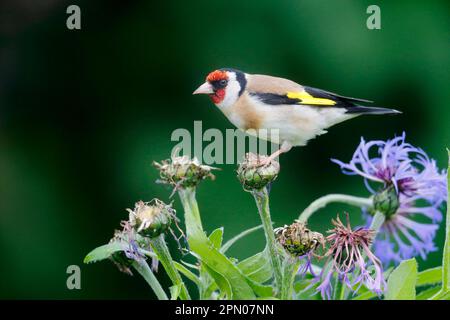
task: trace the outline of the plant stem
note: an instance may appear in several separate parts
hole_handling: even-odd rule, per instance
[[[385,221],[385,215],[379,211],[377,211],[374,216],[373,218],[370,226],[369,229],[373,230],[375,234],[374,235],[374,239],[375,239],[381,227]]]
[[[132,265],[138,272],[146,281],[150,286],[156,295],[159,300],[168,300],[167,296],[156,277],[154,275],[147,263],[144,261],[133,261]]]
[[[374,204],[371,198],[365,198],[340,194],[330,194],[317,199],[310,204],[300,215],[298,219],[301,222],[306,222],[315,212],[333,202],[344,203],[355,206],[360,207],[370,207]]]
[[[283,280],[283,275],[280,258],[272,224],[270,213],[269,204],[269,198],[268,193],[265,187],[262,191],[253,191],[252,193],[255,199],[262,223],[265,234],[267,246],[268,248],[274,275],[276,287],[279,293],[281,293],[282,284]]]
[[[338,283],[336,284],[335,299],[336,300],[346,300],[346,285],[342,283],[343,282],[338,280]],[[339,276],[337,276],[337,279],[339,279]]]
[[[285,300],[292,300],[293,298],[294,286],[293,288],[294,280],[295,276],[298,270],[300,263],[301,262],[297,259],[293,261],[293,259],[289,257],[283,261],[283,277],[281,291],[280,295],[280,299]]]
[[[235,243],[239,240],[248,235],[262,228],[264,226],[260,225],[255,227],[254,227],[244,231],[234,237],[226,242],[221,248],[220,250],[223,254],[224,253]]]
[[[180,189],[178,192],[180,198],[185,211],[187,211],[187,216],[191,216],[195,220],[195,224],[201,229],[199,230],[203,230],[200,214],[197,202],[195,196],[195,189],[193,188],[189,188],[185,189]],[[189,230],[186,231],[189,232]]]
[[[173,284],[181,287],[180,295],[179,296],[181,300],[191,300],[187,289],[180,275],[175,267],[174,263],[164,238],[164,234],[161,235],[151,240],[151,246],[153,250],[157,255],[159,260],[162,264],[167,274],[171,280]]]
[[[440,291],[432,297],[431,296],[430,300],[439,300],[450,299],[450,149],[447,149],[449,158],[449,165],[447,173],[447,177],[448,197],[447,203],[446,226],[446,230],[445,232],[446,236],[444,244],[443,254],[442,269],[442,286]]]
[[[185,220],[187,240],[192,254],[197,256],[200,261],[200,277],[201,285],[199,286],[200,296],[205,299],[209,299],[212,297],[207,295],[209,286],[213,279],[223,293],[227,295],[228,299],[256,299],[255,294],[245,277],[235,264],[216,248],[211,241],[206,235],[201,226],[200,215],[195,197],[195,193],[193,188],[188,188],[178,191],[185,211]]]
[[[342,300],[340,299],[342,288],[343,288],[343,284],[341,280],[339,279],[339,275],[337,274],[336,273],[335,282],[333,296],[333,300]]]
[[[178,192],[183,207],[185,212],[184,216],[185,218],[186,234],[188,241],[202,236],[203,231],[200,214],[198,206],[195,195],[195,188],[187,188],[185,189],[179,189]],[[202,265],[202,262],[200,262],[199,275],[200,283],[198,287],[200,298],[202,300],[210,298],[206,296],[207,290],[211,282],[211,278],[205,269]]]

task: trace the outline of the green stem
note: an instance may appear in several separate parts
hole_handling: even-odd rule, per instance
[[[269,203],[269,198],[268,193],[265,187],[262,191],[253,191],[252,193],[255,199],[262,223],[265,234],[267,246],[268,248],[274,275],[276,287],[281,294],[281,292],[283,277],[282,269],[281,265],[280,256],[278,252],[278,247],[276,242],[270,214]]]
[[[381,227],[385,221],[385,216],[382,212],[378,211],[377,211],[374,216],[372,220],[371,224],[369,228],[370,229],[374,231],[374,235],[373,239],[375,239]]]
[[[180,189],[178,192],[181,201],[185,211],[187,211],[188,215],[189,216],[193,217],[196,223],[195,224],[201,229],[199,230],[203,230],[200,214],[198,206],[196,199],[195,190],[194,188],[188,188],[186,189]],[[187,232],[189,231],[188,229]]]
[[[373,204],[373,200],[370,198],[365,198],[340,194],[330,194],[317,199],[310,204],[300,215],[298,219],[301,222],[306,222],[315,212],[331,203],[343,203],[359,207],[371,207]]]
[[[200,214],[195,196],[194,188],[189,188],[178,191],[185,211],[185,220],[187,240],[192,254],[197,256],[200,261],[200,277],[201,285],[199,286],[200,296],[206,299],[212,298],[208,293],[209,284],[214,280],[224,295],[225,293],[229,299],[256,299],[255,294],[245,277],[233,262],[217,249],[206,235],[201,226]]]
[[[146,281],[150,286],[156,295],[159,300],[168,300],[167,296],[156,277],[154,275],[147,263],[144,261],[133,261],[132,265],[138,272]]]
[[[200,214],[197,201],[195,195],[195,188],[187,188],[185,189],[179,189],[178,192],[183,207],[185,212],[184,217],[185,217],[186,233],[187,238],[191,240],[202,236],[203,231]],[[199,275],[200,283],[198,287],[200,299],[208,299],[207,294],[208,288],[211,282],[211,278],[205,269],[200,261]]]
[[[220,250],[223,254],[224,253],[235,243],[239,240],[248,235],[262,228],[264,226],[260,225],[255,227],[254,227],[244,231],[227,241],[221,248]]]
[[[280,296],[280,299],[285,300],[292,300],[293,298],[294,286],[294,279],[300,264],[300,263],[297,258],[294,262],[293,259],[289,257],[283,261],[283,277]]]
[[[447,182],[448,192],[447,208],[446,221],[446,230],[445,232],[446,236],[444,244],[443,254],[442,269],[442,286],[440,291],[432,297],[431,296],[430,300],[441,300],[450,299],[450,149],[447,149],[449,158],[449,165],[447,173],[447,178],[448,184]]]
[[[340,300],[341,291],[343,286],[343,284],[341,280],[340,282],[339,276],[340,275],[336,274],[334,288],[333,296],[333,300]]]
[[[173,284],[181,287],[180,298],[182,300],[191,300],[187,289],[179,273],[176,268],[164,238],[164,234],[161,235],[151,240],[151,246],[153,250],[157,255],[159,260],[160,261]]]
[[[346,285],[339,280],[339,276],[336,276],[337,281],[336,283],[334,296],[334,300],[346,300]]]

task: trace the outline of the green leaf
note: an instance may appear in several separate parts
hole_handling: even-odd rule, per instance
[[[252,256],[242,261],[237,265],[244,275],[246,275],[250,279],[259,283],[263,283],[272,278],[273,272],[267,252],[265,250]]]
[[[221,245],[222,245],[223,235],[223,227],[215,229],[210,235],[209,238],[213,244],[216,249],[220,249]]]
[[[136,260],[132,262],[132,265],[135,269],[146,281],[148,283],[159,300],[168,300],[167,296],[156,277],[154,275],[147,263],[144,261],[138,261]]]
[[[219,252],[205,236],[203,239],[190,237],[189,244],[192,250],[197,253],[201,260],[205,265],[208,272],[222,289],[226,289],[225,292],[230,294],[228,299],[254,299],[255,297],[252,289],[247,283],[244,275],[240,271],[229,259]],[[231,286],[231,292],[228,292],[228,286]],[[225,278],[226,282],[222,281],[222,277]]]
[[[178,271],[175,266],[164,238],[163,233],[157,237],[152,239],[150,243],[151,247],[156,254],[158,259],[161,263],[163,265],[164,269],[171,280],[174,286],[179,285],[181,289],[180,296],[180,300],[190,300],[190,296],[188,291]]]
[[[225,253],[231,246],[239,240],[252,233],[258,230],[263,228],[263,225],[259,225],[259,226],[254,227],[246,230],[240,233],[226,242],[223,246],[221,250],[221,252]]]
[[[371,291],[368,290],[364,292],[353,298],[351,299],[354,300],[369,300],[377,297],[378,295],[375,293]]]
[[[181,285],[174,285],[169,288],[171,297],[170,296],[170,300],[177,300],[181,292]]]
[[[438,266],[440,267],[431,268],[423,271],[418,274],[416,286],[418,287],[420,286],[431,285],[441,283],[442,279],[442,267]]]
[[[447,293],[442,294],[439,299],[442,300],[450,300],[450,292],[445,292]]]
[[[448,197],[447,203],[446,226],[446,236],[445,240],[443,253],[442,272],[442,285],[441,290],[434,296],[430,298],[433,300],[447,300],[450,295],[450,149],[447,149],[448,152],[449,162],[447,173],[447,177]]]
[[[252,287],[253,291],[255,292],[258,297],[263,298],[269,297],[274,295],[273,289],[272,286],[268,285],[264,285],[255,281],[254,281],[247,277],[246,279],[248,284]]]
[[[398,267],[393,271],[389,277],[387,284],[387,291],[385,297],[386,300],[414,300],[416,295],[416,291],[415,289],[417,277],[417,263],[415,259],[403,260]]]
[[[296,299],[299,300],[322,300],[320,293],[316,291],[316,286],[309,286],[311,285],[311,281],[314,277],[310,274],[305,274],[307,275],[301,276],[301,277],[297,275],[296,277],[297,279],[294,283],[294,290],[296,295]]]
[[[228,299],[255,299],[256,296],[251,286],[247,283],[245,275],[238,269],[236,265],[217,249],[211,240],[207,237],[203,230],[199,221],[200,215],[195,197],[195,189],[180,189],[179,193],[185,212],[185,224],[189,247],[196,255],[206,267],[205,268],[215,281],[219,281],[218,285],[229,295]],[[231,292],[228,292],[228,284]]]
[[[211,277],[212,277],[219,288],[221,292],[225,293],[228,299],[232,299],[233,295],[231,286],[226,277],[223,276],[223,275],[211,268],[206,264],[203,266]],[[215,286],[213,285],[214,286],[210,286],[209,291],[213,291]]]
[[[174,262],[175,268],[182,274],[187,278],[193,282],[198,286],[200,286],[200,279],[192,272],[184,266],[181,264],[175,261]]]
[[[447,174],[447,181],[448,179],[447,186],[449,191],[448,194],[447,206],[446,225],[446,237],[444,247],[443,257],[442,270],[442,292],[450,292],[450,149],[447,149],[448,153],[449,160],[449,164]]]
[[[440,286],[435,286],[422,291],[416,295],[416,300],[426,300],[432,297],[441,290]]]
[[[96,248],[89,253],[88,253],[84,259],[84,263],[92,263],[107,259],[113,254],[116,252],[125,250],[129,247],[128,246],[126,242],[114,242],[107,244]]]

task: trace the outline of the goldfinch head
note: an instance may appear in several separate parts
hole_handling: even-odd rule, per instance
[[[226,108],[234,104],[243,92],[245,88],[247,80],[246,79],[245,73],[235,69],[223,68],[210,72],[206,78],[206,82],[194,91],[193,94],[208,94],[214,104],[221,108]]]

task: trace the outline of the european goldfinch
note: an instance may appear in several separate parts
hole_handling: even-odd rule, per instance
[[[260,137],[259,133],[265,128],[266,132],[272,130],[278,130],[277,141],[269,140],[281,145],[279,149],[266,159],[266,164],[283,153],[287,152],[294,146],[305,146],[309,140],[326,133],[326,129],[336,124],[363,114],[397,114],[402,112],[392,109],[364,106],[360,103],[371,103],[372,101],[348,97],[319,89],[301,85],[287,79],[265,75],[248,74],[238,70],[229,68],[222,68],[209,73],[205,81],[193,94],[207,94],[213,102],[236,127],[246,132]]]

